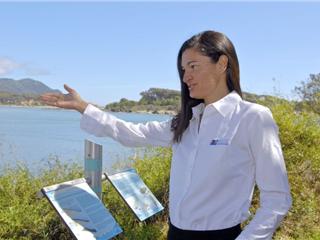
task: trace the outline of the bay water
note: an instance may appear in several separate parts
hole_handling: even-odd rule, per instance
[[[32,173],[37,174],[40,170],[45,168],[52,164],[52,159],[57,159],[63,163],[76,163],[83,167],[84,157],[84,139],[103,145],[103,166],[104,170],[111,169],[113,164],[118,161],[125,161],[141,151],[141,148],[129,148],[124,146],[108,137],[98,138],[88,134],[80,129],[80,124],[81,114],[75,111],[50,108],[33,108],[0,106],[0,173],[9,167],[15,167],[20,164],[26,166]],[[168,115],[129,113],[111,113],[115,116],[126,121],[137,123],[151,121],[165,121],[172,117]]]

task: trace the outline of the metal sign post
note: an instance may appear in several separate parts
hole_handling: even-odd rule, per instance
[[[102,146],[100,145],[87,140],[85,140],[85,177],[87,182],[92,189],[97,195],[101,200],[102,194],[102,186],[101,182],[102,170]]]

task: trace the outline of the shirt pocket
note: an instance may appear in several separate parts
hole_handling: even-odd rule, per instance
[[[225,156],[226,156],[229,149],[229,145],[211,145],[207,143],[205,145],[203,144],[198,154],[197,164],[195,166],[196,172],[198,173],[197,177],[198,179],[197,181],[205,185],[212,181],[216,182],[220,182],[220,180],[222,185],[222,179],[225,175],[228,170],[229,166],[225,160]]]
[[[216,168],[222,167],[225,158],[230,147],[230,145],[225,143],[226,142],[222,142],[211,144],[211,141],[210,143],[202,144],[201,149],[202,147],[201,154],[201,159],[205,159],[206,164],[209,164],[211,168],[213,166]]]

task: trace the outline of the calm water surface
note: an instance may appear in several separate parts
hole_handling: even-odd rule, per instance
[[[78,112],[66,110],[31,108],[9,107],[0,106],[0,172],[4,170],[7,166],[15,166],[20,163],[26,165],[32,172],[37,173],[40,168],[47,167],[49,159],[57,158],[64,162],[76,162],[83,166],[84,146],[84,140],[87,139],[96,143],[103,145],[103,164],[105,170],[111,167],[114,162],[118,160],[124,161],[135,154],[140,149],[127,148],[109,138],[97,138],[86,133],[80,129],[80,120],[81,116]],[[124,113],[114,113],[114,115],[124,120],[138,123],[152,120],[163,121],[171,117],[167,115],[144,114]]]

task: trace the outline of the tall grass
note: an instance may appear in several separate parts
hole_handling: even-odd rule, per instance
[[[4,174],[0,176],[0,239],[70,239],[70,235],[57,217],[45,198],[39,199],[36,193],[44,186],[69,180],[80,177],[82,172],[79,166],[73,165],[66,165],[61,163],[56,159],[51,162],[52,168],[44,170],[36,177],[32,175],[26,166],[20,166],[13,169],[6,169]]]

